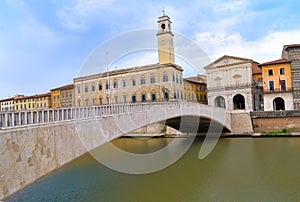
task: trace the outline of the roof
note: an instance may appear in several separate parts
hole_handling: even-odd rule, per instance
[[[136,72],[148,70],[161,68],[168,67],[173,67],[178,70],[182,72],[183,70],[181,66],[174,64],[168,63],[170,64],[161,64],[158,63],[154,64],[147,65],[141,66],[139,66],[127,68],[115,70],[94,74],[84,76],[76,78],[74,78],[74,82],[77,81],[79,81],[87,79],[96,79],[104,77],[118,75],[125,74],[133,72]]]
[[[50,91],[61,89],[60,90],[66,89],[70,89],[74,88],[74,84],[69,84],[55,88],[51,89]]]
[[[252,62],[252,73],[253,75],[257,74],[261,74],[261,69],[259,67],[259,63],[255,62]]]
[[[284,48],[285,50],[289,48],[296,47],[300,47],[300,44],[291,44],[287,45],[284,45]]]
[[[14,97],[9,97],[7,98],[1,99],[0,102],[11,101],[9,100],[14,100]]]
[[[227,55],[225,55],[204,67],[205,70],[213,69],[217,68],[228,67],[228,66],[241,64],[250,63],[254,62],[257,63],[251,59],[239,57]],[[227,60],[232,60],[231,62]],[[221,62],[224,61],[224,63]]]
[[[24,99],[33,98],[42,97],[51,96],[51,94],[49,91],[48,93],[38,94],[26,96],[22,95],[16,95],[14,98],[14,100]]]
[[[197,76],[185,78],[183,80],[195,83],[206,84],[206,76],[204,75],[197,75]]]
[[[275,61],[266,62],[258,65],[261,66],[265,66],[279,64],[290,63],[290,61],[284,58],[283,59],[273,60]]]

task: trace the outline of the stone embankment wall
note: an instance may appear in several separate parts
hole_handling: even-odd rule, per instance
[[[276,118],[272,117],[274,118],[254,118],[252,119],[253,123],[253,127],[256,133],[257,132],[264,132],[275,131],[273,130],[279,131],[285,128],[294,130],[292,129],[299,130],[300,128],[300,117],[280,117]]]
[[[0,131],[0,180],[0,200],[21,189],[45,175],[85,153],[86,151],[78,137],[76,131],[74,124],[70,122],[70,123],[57,124],[40,126],[24,128],[24,127],[7,131],[4,130]]]
[[[232,128],[231,134],[234,135],[248,135],[253,133],[253,128],[251,119],[250,112],[238,110],[236,111],[232,111],[231,114],[231,130]]]

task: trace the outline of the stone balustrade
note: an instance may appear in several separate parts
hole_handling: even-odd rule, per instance
[[[192,103],[183,101],[170,101],[168,102],[160,102],[138,103],[126,103],[87,107],[73,108],[46,109],[42,110],[12,111],[14,112],[0,112],[0,129],[2,130],[15,128],[29,125],[50,123],[54,123],[66,121],[77,120],[88,118],[97,117],[102,117],[115,115],[122,114],[129,114],[133,113],[149,111],[155,106],[155,110],[178,109],[185,109],[189,108],[200,109],[204,111],[211,110],[209,106],[205,105],[201,105],[196,103]]]

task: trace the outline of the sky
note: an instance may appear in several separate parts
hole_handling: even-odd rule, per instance
[[[73,82],[73,78],[78,77],[82,67],[87,58],[96,48],[122,34],[138,30],[151,29],[157,29],[157,18],[162,15],[162,9],[171,18],[173,31],[187,38],[195,43],[207,54],[211,61],[215,60],[224,55],[230,55],[252,59],[260,63],[281,58],[282,45],[300,43],[300,14],[299,10],[300,4],[297,0],[197,0],[184,1],[174,0],[156,0],[152,1],[136,0],[7,0],[0,0],[0,98],[22,94],[29,95],[48,92],[53,88]],[[147,54],[120,60],[125,66],[158,63],[157,54],[152,51]],[[192,76],[190,71],[185,71],[184,76]],[[181,61],[177,57],[176,61]],[[120,68],[124,67],[120,64]]]

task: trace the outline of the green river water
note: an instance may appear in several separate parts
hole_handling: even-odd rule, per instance
[[[220,139],[214,150],[204,159],[200,160],[197,156],[204,139],[195,139],[192,145],[182,158],[167,168],[150,174],[136,175],[120,173],[112,170],[99,163],[87,154],[75,160],[9,197],[6,201],[129,201],[244,201],[300,201],[300,138],[280,137],[270,137],[266,138],[226,138]],[[139,139],[129,138],[120,138],[112,142],[125,150],[140,153],[156,150],[173,139],[165,138]]]

